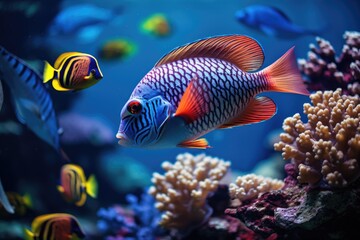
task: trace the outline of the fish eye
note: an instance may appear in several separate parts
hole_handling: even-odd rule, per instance
[[[94,74],[96,73],[96,70],[94,69],[93,68],[90,72]]]
[[[127,111],[132,114],[137,114],[141,112],[142,108],[142,107],[141,103],[137,100],[132,100],[134,101],[129,102],[127,107]]]

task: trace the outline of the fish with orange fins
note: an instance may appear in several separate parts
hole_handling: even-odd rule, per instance
[[[261,46],[257,41],[247,36],[237,35],[227,35],[208,38],[184,45],[173,50],[158,61],[154,67],[141,80],[122,109],[119,129],[116,136],[121,146],[152,148],[160,148],[179,147],[205,149],[209,147],[207,140],[200,137],[216,129],[230,128],[264,121],[272,117],[277,111],[276,105],[269,97],[256,95],[268,91],[283,92],[307,95],[309,94],[298,70],[293,47],[275,62],[259,72],[264,60],[264,54]]]
[[[91,55],[85,53],[75,52],[67,52],[60,55],[56,60],[53,68],[46,60],[45,63],[43,75],[43,82],[45,83],[51,81],[53,88],[59,91],[81,90],[89,87],[99,82],[103,77],[96,58]]]
[[[87,182],[85,176],[83,169],[79,166],[74,164],[65,164],[61,170],[61,183],[58,187],[59,192],[62,194],[66,201],[70,202],[75,203],[76,206],[83,206],[86,200],[87,194],[94,198],[97,198],[98,187],[96,179],[94,175],[90,175]]]
[[[61,213],[57,213],[53,214],[49,214],[43,215],[37,217],[33,220],[31,230],[25,229],[25,240],[55,240],[59,239],[64,240],[69,240],[82,239],[86,237],[77,219],[73,216],[69,214]]]

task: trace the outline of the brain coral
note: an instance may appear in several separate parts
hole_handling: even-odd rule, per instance
[[[236,182],[229,185],[229,190],[230,198],[239,200],[240,204],[244,201],[250,199],[258,198],[262,193],[268,192],[272,190],[277,190],[281,189],[284,185],[283,181],[265,177],[253,174],[249,174],[237,177]]]
[[[343,90],[339,89],[334,91],[317,92],[309,96],[313,105],[308,104],[304,104],[304,111],[308,119],[307,123],[302,122],[299,113],[284,120],[283,127],[285,132],[280,135],[281,142],[274,144],[275,150],[284,152],[282,154],[284,159],[292,159],[292,163],[297,167],[298,173],[297,179],[301,183],[307,183],[311,185],[321,184],[326,186],[337,187],[344,187],[359,177],[360,171],[359,165],[360,157],[360,102],[358,96],[341,95]]]
[[[213,192],[218,188],[219,182],[226,173],[231,163],[229,162],[207,156],[203,154],[195,156],[187,153],[178,155],[176,163],[164,162],[161,167],[167,172],[163,175],[154,172],[152,180],[154,186],[150,187],[149,193],[155,197],[156,201],[156,208],[164,213],[163,214],[159,224],[166,228],[173,228],[182,230],[203,223],[211,214],[212,210],[207,204],[206,200],[209,194]]]

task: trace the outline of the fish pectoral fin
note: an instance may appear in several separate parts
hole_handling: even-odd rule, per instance
[[[206,110],[202,107],[204,107],[204,100],[203,96],[197,88],[195,84],[198,78],[196,74],[190,82],[183,95],[181,99],[178,107],[174,115],[174,117],[180,117],[184,118],[187,123],[190,123],[199,118],[205,114],[206,114]]]
[[[55,79],[54,80],[53,82],[52,80],[52,85],[55,90],[60,91],[70,91],[70,89],[67,89],[61,86],[59,80]]]
[[[208,145],[208,141],[204,138],[199,138],[201,139],[190,140],[182,142],[176,146],[180,147],[189,148],[203,149],[212,148]]]
[[[267,97],[257,97],[252,101],[251,101],[244,111],[238,116],[232,119],[228,122],[218,127],[219,129],[230,128],[242,125],[260,122],[269,119],[273,116],[275,115],[277,110],[276,105],[273,101],[273,100]]]
[[[276,30],[272,28],[265,25],[260,25],[260,28],[266,35],[274,37],[275,35],[276,37]]]

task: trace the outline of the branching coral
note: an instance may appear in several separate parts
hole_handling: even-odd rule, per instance
[[[316,39],[318,46],[317,48],[314,44],[310,44],[310,50],[308,53],[308,60],[302,59],[298,60],[299,67],[302,73],[306,75],[308,79],[308,89],[316,91],[317,90],[334,90],[338,88],[341,88],[349,94],[355,95],[356,94],[360,94],[360,50],[359,52],[360,44],[360,33],[347,31],[344,35],[345,43],[343,47],[341,55],[338,57],[335,56],[335,51],[331,43],[319,37]]]
[[[157,202],[155,207],[159,210],[164,212],[159,224],[166,228],[185,229],[191,226],[195,226],[207,220],[211,214],[212,210],[207,204],[206,200],[209,194],[214,192],[218,188],[219,182],[226,173],[231,163],[229,162],[207,156],[203,154],[195,156],[187,153],[178,155],[176,163],[164,162],[161,167],[167,172],[163,175],[154,172],[152,180],[154,185],[149,189],[149,193],[154,196]]]
[[[283,159],[292,159],[293,163],[297,166],[298,174],[297,178],[299,182],[314,185],[321,183],[334,187],[343,187],[347,185],[358,178],[360,174],[360,102],[359,98],[345,95],[341,95],[341,89],[333,91],[318,92],[310,96],[313,106],[309,104],[304,104],[304,112],[307,116],[309,122],[303,123],[298,113],[291,117],[285,119],[283,126],[285,132],[280,135],[281,141],[274,145],[275,150],[284,152],[282,153]]]
[[[254,174],[250,174],[246,175],[237,177],[236,182],[229,185],[229,190],[230,198],[239,200],[240,204],[246,200],[257,198],[263,193],[268,192],[272,190],[277,190],[281,189],[284,185],[283,181],[256,175]]]

